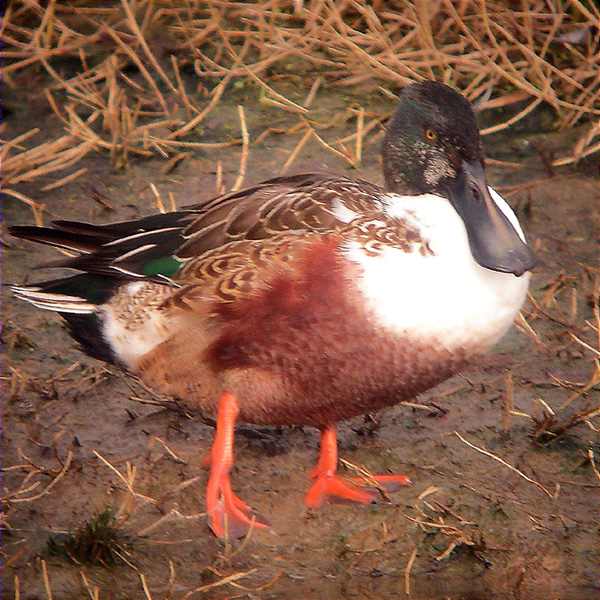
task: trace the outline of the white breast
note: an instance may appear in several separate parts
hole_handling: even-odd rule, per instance
[[[404,196],[389,194],[387,212],[389,216],[408,221],[428,243],[433,254],[424,256],[417,249],[410,253],[386,246],[380,254],[368,254],[358,243],[352,242],[346,246],[346,257],[362,266],[362,274],[358,285],[381,325],[411,339],[433,340],[451,350],[462,348],[473,350],[484,350],[493,344],[507,331],[525,300],[530,277],[528,272],[520,277],[483,268],[473,260],[470,250],[466,230],[462,220],[448,200],[434,195]],[[508,205],[491,189],[493,198],[522,236],[516,217]]]

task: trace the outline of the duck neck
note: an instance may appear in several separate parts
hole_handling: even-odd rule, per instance
[[[388,169],[384,167],[385,190],[388,192],[400,195],[419,195],[425,193],[419,187],[409,182],[399,171]]]

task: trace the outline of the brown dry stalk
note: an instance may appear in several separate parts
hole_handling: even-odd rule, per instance
[[[600,142],[599,142],[587,148],[578,155],[576,154],[558,159],[554,160],[552,163],[553,166],[563,166],[571,164],[577,162],[581,159],[596,153],[600,151]]]
[[[584,341],[570,331],[568,332],[571,338],[579,344],[586,349],[591,352],[599,358],[600,358],[600,350],[594,348],[590,345]]]
[[[415,546],[412,551],[404,571],[404,584],[405,594],[410,597],[411,592],[410,577],[413,566],[417,556],[417,549]]]
[[[140,572],[138,574],[140,578],[142,585],[143,590],[146,598],[146,600],[153,600],[147,584],[147,582],[144,574]]]
[[[258,571],[257,567],[247,571],[235,573],[220,580],[209,584],[204,585],[189,591],[182,598],[182,600],[188,600],[192,595],[203,592],[230,584],[250,575],[251,575]]]
[[[435,77],[463,90],[471,100],[479,99],[478,111],[510,106],[513,116],[482,131],[483,136],[507,129],[546,102],[555,109],[561,128],[600,114],[599,97],[600,40],[594,34],[600,11],[594,3],[572,0],[551,3],[523,0],[515,11],[499,0],[450,0],[397,3],[392,9],[383,3],[372,6],[353,1],[345,2],[284,0],[246,3],[230,0],[212,0],[208,3],[136,3],[125,0],[108,7],[28,0],[9,5],[0,27],[0,40],[4,43],[2,77],[15,88],[28,84],[40,63],[52,81],[41,83],[41,92],[72,135],[68,141],[60,135],[62,152],[88,142],[92,151],[109,153],[116,165],[125,165],[130,154],[149,157],[170,152],[166,141],[194,134],[210,112],[215,110],[234,77],[257,85],[264,95],[259,101],[272,109],[304,115],[315,106],[317,92],[330,84],[393,91],[411,81]],[[38,155],[20,147],[36,136],[33,130],[6,142],[2,150],[4,183],[34,181],[47,175],[46,165],[61,171],[75,164],[82,154],[51,156],[60,149],[51,145],[55,140],[43,140]],[[354,166],[360,163],[364,149],[378,136],[366,137],[384,116],[365,111],[366,123],[358,115],[356,132],[330,145],[314,132],[315,139],[328,151]],[[552,164],[559,167],[600,152],[597,122]],[[149,139],[148,131],[168,115],[181,119],[172,131]],[[79,71],[64,77],[58,62],[66,58],[78,61]],[[564,38],[575,27],[587,35],[584,43],[569,43]],[[84,173],[80,169],[58,181],[64,186]],[[155,43],[157,30],[167,52],[166,62]],[[59,89],[68,97],[62,106],[50,93]],[[217,85],[205,102],[208,78],[216,78]],[[301,88],[290,93],[284,86],[292,81]],[[203,140],[189,140],[190,147],[202,147]],[[199,79],[191,80],[187,68],[193,67]],[[342,146],[352,141],[353,149]]]
[[[20,600],[21,595],[20,594],[20,581],[19,577],[15,574],[13,579],[14,583],[14,600]]]
[[[242,135],[242,149],[238,176],[231,191],[238,191],[243,184],[246,172],[249,148],[249,136],[245,118],[245,115],[243,106],[239,105],[238,110]]]
[[[144,502],[153,504],[157,504],[157,500],[148,496],[146,496],[137,492],[133,489],[133,481],[135,478],[135,467],[132,467],[129,462],[127,465],[128,473],[126,477],[107,460],[94,449],[92,453],[112,471],[113,471],[126,487],[131,497],[140,499]]]
[[[88,169],[84,167],[79,169],[73,173],[60,179],[53,183],[45,186],[40,189],[43,191],[49,191],[63,186],[73,181],[86,173]]]
[[[11,140],[6,141],[2,140],[3,145],[0,151],[0,161],[4,163],[9,150],[13,147],[17,147],[23,151],[23,147],[20,144],[39,133],[41,129],[37,128],[33,128],[27,132],[16,137]]]
[[[4,78],[10,73],[24,68],[31,65],[36,62],[56,56],[64,55],[79,49],[84,46],[96,43],[100,37],[100,33],[93,36],[84,37],[80,40],[70,45],[52,49],[38,49],[34,55],[19,62],[0,68],[0,75]]]
[[[168,114],[167,104],[154,79],[144,65],[140,58],[130,46],[126,44],[114,30],[110,27],[106,25],[105,30],[115,42],[129,57],[141,72],[144,78],[150,86],[160,103],[164,113]]]
[[[593,450],[590,447],[587,452],[590,463],[592,467],[592,469],[598,480],[600,481],[600,472],[597,467],[595,462],[595,458]]]
[[[216,106],[220,100],[228,84],[232,77],[229,73],[214,90],[209,104],[197,115],[185,125],[169,135],[167,139],[174,139],[185,135],[198,126]],[[245,53],[243,48],[239,58],[241,60]]]
[[[46,561],[41,558],[41,563],[44,586],[46,592],[47,600],[53,600],[53,594],[51,588],[48,571]]]
[[[16,503],[31,502],[37,500],[42,497],[48,494],[52,489],[64,476],[70,467],[73,456],[72,452],[69,450],[63,466],[61,470],[58,474],[50,483],[46,488],[40,492],[32,496],[24,498],[14,498],[9,501],[12,503]]]
[[[79,570],[80,576],[85,587],[91,600],[100,600],[100,588],[97,586],[91,586],[83,570]]]
[[[355,148],[355,161],[358,166],[362,161],[362,148],[364,132],[364,118],[365,114],[364,107],[361,106],[358,114],[357,121],[357,126]]]
[[[6,174],[12,171],[18,171],[23,168],[48,161],[59,152],[72,145],[75,140],[74,136],[64,136],[52,142],[47,142],[9,158],[3,157],[3,181],[8,181]]]
[[[199,111],[193,104],[190,100],[186,92],[185,85],[181,77],[181,76],[177,59],[173,54],[170,57],[173,70],[174,71],[177,83],[178,93],[180,97],[183,102],[186,109],[188,118],[190,118],[193,113],[198,113]]]
[[[25,195],[9,188],[3,188],[2,191],[3,194],[11,196],[28,205],[31,209],[33,214],[36,225],[41,226],[43,225],[43,213],[45,205],[37,202]]]
[[[465,444],[478,452],[487,456],[498,462],[511,470],[527,481],[533,484],[546,494],[548,497],[553,498],[553,494],[548,491],[543,485],[524,474],[524,473],[501,458],[486,450],[475,445],[468,441],[455,431],[454,434]]]
[[[315,133],[313,129],[309,127],[294,148],[286,161],[283,166],[280,172],[282,175],[286,172],[293,163],[301,151],[308,141]]]
[[[510,430],[511,418],[514,407],[513,380],[512,373],[508,370],[505,377],[505,388],[503,396],[502,411],[502,430],[506,433]]]
[[[127,17],[127,21],[130,28],[138,40],[146,56],[158,74],[171,90],[172,92],[177,93],[177,90],[160,65],[157,61],[150,49],[141,31],[130,6],[130,2],[127,0],[120,0]]]
[[[312,104],[321,85],[323,80],[324,79],[320,76],[316,78],[311,87],[308,94],[303,102],[303,106],[308,110]]]
[[[287,98],[282,94],[276,91],[262,80],[249,69],[244,66],[244,70],[249,77],[254,81],[273,98],[281,104],[281,105],[286,106],[289,111],[304,114],[308,113],[308,109],[295,103]]]
[[[235,139],[227,142],[215,142],[213,143],[209,142],[205,143],[201,142],[188,142],[168,139],[158,138],[151,136],[147,140],[157,143],[161,145],[187,148],[210,149],[220,149],[238,145],[243,141],[239,139]],[[151,128],[149,125],[147,129]]]
[[[543,97],[538,97],[533,101],[524,109],[506,121],[502,123],[482,129],[479,133],[483,136],[498,132],[506,129],[523,118],[532,111],[543,101]]]
[[[65,150],[56,155],[53,160],[39,167],[13,177],[9,177],[7,182],[13,184],[29,181],[43,175],[47,175],[55,171],[64,169],[74,164],[80,160],[94,148],[94,142],[85,142],[75,147]]]

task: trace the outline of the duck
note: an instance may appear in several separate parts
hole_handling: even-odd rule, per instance
[[[487,351],[508,331],[525,300],[535,257],[517,218],[505,200],[487,183],[483,150],[473,108],[463,95],[441,82],[423,81],[404,86],[386,129],[381,151],[385,186],[342,175],[307,173],[278,177],[174,211],[103,225],[57,219],[50,227],[12,226],[11,235],[58,248],[69,256],[51,265],[76,270],[76,274],[31,285],[13,287],[14,295],[38,308],[58,312],[85,353],[126,370],[160,393],[173,396],[216,421],[205,500],[208,525],[217,537],[244,536],[249,529],[270,527],[232,488],[235,423],[312,426],[320,431],[320,453],[304,503],[312,510],[334,499],[366,504],[378,499],[376,488],[394,492],[411,481],[403,474],[380,474],[366,480],[338,475],[337,423],[417,396],[454,375]]]

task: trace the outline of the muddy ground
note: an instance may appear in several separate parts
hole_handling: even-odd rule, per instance
[[[538,135],[535,121],[530,127],[485,139],[490,157],[521,162],[521,170],[490,167],[490,181],[498,187],[528,184],[508,195],[542,261],[533,278],[532,295],[539,308],[528,302],[524,312],[538,339],[514,328],[490,357],[415,401],[418,406],[400,405],[370,418],[353,420],[340,427],[340,457],[376,472],[405,472],[415,484],[370,508],[331,504],[311,514],[302,505],[318,446],[318,433],[308,428],[274,429],[243,426],[238,434],[233,482],[236,492],[272,522],[272,531],[258,531],[242,546],[219,543],[210,533],[202,512],[206,475],[201,462],[211,444],[212,428],[193,412],[159,400],[118,371],[80,353],[56,315],[39,311],[4,295],[4,341],[6,349],[3,464],[5,597],[34,599],[137,598],[376,599],[392,598],[447,599],[591,600],[600,597],[600,481],[589,458],[591,449],[600,465],[599,418],[573,426],[558,437],[535,435],[536,420],[556,429],[572,417],[600,404],[598,385],[579,395],[560,413],[560,405],[585,387],[594,371],[594,353],[569,336],[570,331],[594,348],[593,279],[599,280],[600,190],[597,162],[548,173],[546,157],[567,147],[572,133]],[[114,170],[107,155],[90,155],[77,165],[89,168],[86,177],[50,193],[39,192],[39,181],[20,189],[48,206],[46,217],[103,222],[133,218],[156,211],[152,182],[166,199],[171,191],[179,207],[214,195],[217,159],[223,161],[225,185],[231,186],[238,173],[240,149],[235,147],[215,152],[194,151],[172,173],[163,173],[164,159],[133,160],[126,170]],[[111,506],[122,534],[115,565],[76,564],[48,548],[92,519]],[[207,141],[240,135],[235,104],[244,103],[252,140],[269,125],[287,127],[297,121],[292,115],[257,104],[257,90],[237,89],[204,124],[200,139]],[[4,236],[4,281],[22,283],[49,277],[31,267],[55,256],[54,251]],[[278,174],[300,135],[273,135],[250,147],[247,185]],[[42,123],[50,140],[61,126],[36,95],[11,92],[6,139]],[[351,172],[346,164],[311,140],[288,172],[309,170]],[[316,100],[323,118],[355,102],[372,107],[391,106],[387,99],[344,96],[323,89]],[[357,175],[381,183],[377,141],[364,149],[365,158]],[[4,198],[4,218],[8,224],[33,222],[27,206]],[[506,433],[502,426],[502,407],[508,375],[512,375],[515,411]],[[556,412],[554,424],[539,399]]]

